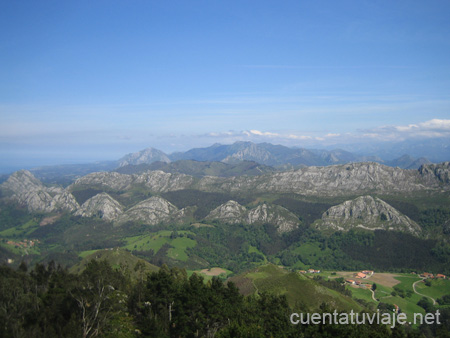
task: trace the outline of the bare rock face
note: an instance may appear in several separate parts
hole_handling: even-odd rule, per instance
[[[278,228],[278,232],[282,233],[291,231],[298,227],[299,219],[292,213],[288,210],[280,206],[274,205],[268,205],[264,203],[264,204],[250,210],[247,215],[247,223],[252,224],[262,224],[267,223],[272,224]]]
[[[12,173],[6,182],[2,183],[2,189],[3,189],[17,195],[22,195],[34,191],[45,190],[44,186],[39,180],[34,177],[32,173],[26,170],[22,170]]]
[[[192,185],[194,181],[193,177],[188,175],[175,173],[168,173],[158,170],[154,171],[149,171],[139,175],[133,175],[133,185],[137,185],[144,186],[153,192],[165,192],[179,190],[188,188]]]
[[[232,154],[223,159],[222,162],[227,163],[235,163],[240,162],[246,160],[252,160],[261,163],[266,163],[270,160],[272,156],[270,152],[256,144],[250,144],[245,147]]]
[[[323,230],[338,230],[347,231],[353,228],[361,228],[369,230],[392,230],[406,232],[417,236],[421,231],[420,226],[405,215],[401,213],[390,205],[378,198],[374,198],[371,196],[361,196],[353,200],[346,201],[343,203],[332,207],[323,214],[321,220],[315,223],[316,227]]]
[[[132,178],[130,175],[122,174],[115,172],[95,172],[82,177],[78,179],[72,184],[67,188],[71,191],[77,187],[97,187],[104,188],[117,191],[126,189],[130,186],[132,182]]]
[[[171,162],[169,158],[166,154],[159,150],[152,148],[148,148],[141,151],[135,153],[131,153],[125,156],[119,160],[119,165],[120,167],[128,165],[148,164],[154,162],[159,161],[168,163]]]
[[[67,188],[71,190],[82,187],[96,187],[116,191],[121,191],[129,190],[137,186],[146,188],[150,191],[156,193],[185,189],[191,187],[194,181],[194,177],[188,175],[175,173],[168,173],[158,170],[132,175],[122,174],[115,172],[102,172],[92,173],[78,179],[74,183]]]
[[[179,209],[174,205],[168,201],[160,197],[155,196],[141,202],[129,209],[124,213],[117,219],[117,223],[120,224],[130,221],[138,221],[143,222],[149,225],[154,225],[165,222],[170,222],[174,216],[179,213]]]
[[[13,200],[17,202],[21,205],[26,206],[30,212],[46,212],[46,213],[63,210],[72,211],[76,210],[79,206],[76,201],[73,195],[61,188],[54,187],[48,188],[46,187],[28,171],[23,170],[13,173],[1,186],[2,190]]]
[[[247,209],[236,201],[230,200],[211,211],[204,220],[218,220],[225,223],[234,224],[243,222],[244,219],[247,212]]]
[[[264,203],[252,209],[248,210],[237,202],[232,200],[222,205],[211,211],[209,215],[204,220],[218,220],[225,223],[234,224],[238,223],[257,224],[261,224],[268,223],[274,225],[280,233],[291,231],[297,227],[299,223],[298,218],[288,210],[280,206],[268,205]]]
[[[61,210],[66,210],[71,212],[75,211],[80,207],[75,198],[70,192],[64,190],[54,195],[50,204],[51,208],[52,211]]]
[[[119,217],[123,213],[123,209],[122,205],[106,193],[101,193],[94,196],[83,203],[80,208],[75,214],[84,217],[89,217],[98,216],[103,219],[107,221],[112,221]]]
[[[424,164],[419,168],[419,172],[422,177],[427,183],[431,185],[435,184],[444,185],[448,185],[450,182],[450,162],[445,162],[437,164]]]
[[[384,193],[406,193],[415,191],[436,189],[435,185],[427,186],[417,171],[390,167],[371,162],[337,165],[323,167],[307,167],[292,171],[263,175],[256,177],[235,177],[217,184],[212,188],[232,192],[247,191],[285,193],[298,193],[317,196],[338,196],[371,192]]]

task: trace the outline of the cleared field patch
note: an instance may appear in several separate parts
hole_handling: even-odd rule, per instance
[[[293,254],[294,253],[301,255],[302,259],[308,262],[308,264],[303,263],[299,259],[293,268],[300,269],[314,268],[317,263],[317,261],[321,259],[325,259],[331,255],[332,251],[328,248],[324,250],[321,249],[318,244],[314,243],[306,243],[299,246],[293,250]]]
[[[187,261],[188,257],[189,256],[185,253],[187,248],[191,248],[196,246],[196,241],[185,237],[179,237],[169,241],[168,243],[174,247],[168,250],[167,256],[173,259],[184,261]]]
[[[186,250],[197,245],[196,241],[187,237],[187,235],[192,233],[188,231],[179,231],[175,234],[171,231],[160,231],[155,233],[125,238],[127,244],[123,247],[133,252],[133,250],[140,251],[147,251],[152,250],[156,255],[163,245],[168,244],[172,247],[167,252],[167,256],[170,258],[181,261],[187,261],[188,257]]]
[[[209,269],[204,269],[199,272],[201,273],[208,276],[218,276],[222,274],[226,274],[230,271],[220,268],[213,268]]]
[[[101,249],[96,249],[94,250],[88,250],[80,252],[78,256],[82,258],[84,258],[94,253],[99,250]]]
[[[229,270],[218,267],[214,267],[214,268],[198,270],[192,271],[194,270],[188,270],[187,272],[188,276],[190,276],[194,273],[198,274],[204,278],[204,282],[208,282],[209,281],[214,277],[226,277],[232,274],[233,274],[233,272]]]
[[[1,230],[0,235],[1,237],[14,238],[18,238],[26,236],[30,234],[39,227],[38,223],[35,219],[31,219],[25,223],[2,231]]]
[[[391,288],[396,285],[402,283],[395,277],[400,277],[400,275],[391,273],[377,273],[375,272],[371,277],[367,278],[367,281],[369,281],[372,283],[380,284],[387,287],[391,287]]]
[[[214,228],[214,226],[210,224],[202,223],[194,223],[190,225],[193,227],[198,228],[204,227],[213,228]]]

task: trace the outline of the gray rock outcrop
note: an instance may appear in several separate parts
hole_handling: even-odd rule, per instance
[[[361,196],[355,199],[346,201],[327,210],[322,216],[321,220],[314,223],[317,228],[323,230],[336,230],[347,231],[354,228],[361,228],[369,230],[392,230],[410,233],[416,235],[420,234],[421,230],[420,226],[415,222],[405,215],[401,213],[390,205],[382,200],[378,198],[370,196]]]
[[[23,170],[12,173],[6,182],[2,183],[1,188],[10,199],[15,201],[19,204],[26,207],[31,212],[42,212],[47,213],[64,210],[69,211],[75,211],[79,206],[73,195],[61,188],[55,187],[46,187],[27,170]]]
[[[240,223],[244,221],[247,213],[247,209],[235,201],[231,200],[219,206],[210,212],[205,218],[205,220],[217,220],[226,223],[233,224]]]
[[[230,200],[211,211],[205,219],[206,220],[217,220],[224,223],[233,224],[241,223],[252,224],[261,224],[268,223],[274,225],[279,233],[287,232],[293,230],[298,226],[299,222],[298,218],[288,210],[280,206],[263,204],[249,210],[235,201]]]
[[[96,195],[84,202],[81,206],[75,213],[75,215],[86,217],[90,217],[97,216],[107,221],[112,221],[119,217],[123,212],[123,206],[109,195],[106,193],[101,193]]]
[[[182,223],[189,215],[188,209],[182,209],[180,210],[174,205],[168,201],[158,196],[154,196],[141,202],[124,212],[116,221],[117,224],[122,224],[129,221],[138,221],[150,225],[156,225],[162,223],[174,222],[175,223]]]

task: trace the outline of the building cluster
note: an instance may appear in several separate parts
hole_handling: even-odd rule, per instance
[[[435,275],[431,273],[425,272],[424,272],[420,274],[420,277],[425,278],[429,278],[434,279],[432,278],[441,279],[445,279],[447,278],[446,275],[442,274],[437,274]]]
[[[40,243],[40,241],[36,239],[32,240],[23,239],[25,240],[18,242],[16,242],[9,240],[7,242],[8,245],[13,245],[22,248],[29,248],[33,247],[36,243]]]
[[[299,273],[305,274],[308,273],[312,274],[316,273],[320,273],[321,271],[322,270],[309,269],[307,270],[299,270]]]
[[[363,270],[363,271],[355,273],[354,275],[355,279],[347,279],[346,282],[347,284],[359,286],[363,288],[372,288],[372,284],[364,283],[363,284],[362,279],[365,279],[372,276],[374,273],[374,271],[368,270]]]

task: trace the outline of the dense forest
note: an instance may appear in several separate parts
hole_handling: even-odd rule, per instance
[[[406,337],[436,336],[448,337],[450,328],[449,311],[444,309],[442,314],[443,326],[424,326],[417,329],[397,326],[393,329],[381,324],[353,325],[326,324],[294,325],[290,322],[290,314],[302,312],[302,308],[289,308],[285,297],[265,293],[244,297],[231,282],[225,284],[217,277],[206,283],[196,273],[188,277],[184,269],[163,267],[157,272],[145,274],[141,264],[131,267],[138,278],[130,279],[130,267],[121,266],[114,268],[104,261],[92,260],[81,274],[75,275],[51,262],[48,266],[38,265],[29,273],[25,264],[21,264],[17,270],[4,266],[0,266],[0,336],[5,337],[231,337]],[[333,312],[329,305],[322,304],[320,312]]]

